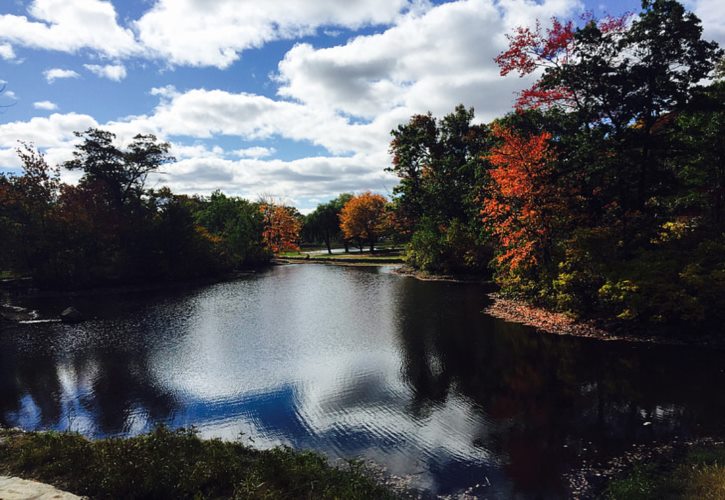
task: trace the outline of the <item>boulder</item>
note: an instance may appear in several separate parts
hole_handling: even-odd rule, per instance
[[[60,318],[63,323],[78,323],[84,320],[83,316],[78,310],[71,306],[67,308],[60,314]]]
[[[9,321],[14,322],[26,321],[36,319],[36,315],[34,312],[18,306],[6,305],[0,305],[0,320],[5,320]]]

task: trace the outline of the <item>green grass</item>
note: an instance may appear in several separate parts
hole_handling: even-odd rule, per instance
[[[316,253],[312,254],[303,251],[299,252],[285,252],[278,255],[279,258],[319,261],[342,262],[347,261],[356,262],[403,263],[403,250],[390,250],[386,249],[371,253],[368,251],[362,252],[340,253],[333,254],[323,253]]]
[[[171,430],[161,427],[148,434],[128,439],[116,438],[90,441],[75,433],[23,433],[0,430],[0,475],[14,475],[46,482],[76,494],[102,499],[119,498],[221,498],[256,499],[281,498],[285,499],[324,498],[396,498],[391,491],[371,478],[364,463],[352,461],[342,468],[330,466],[324,457],[312,452],[297,452],[284,447],[263,451],[253,449],[240,443],[200,439],[193,430]]]
[[[623,477],[614,480],[608,485],[605,496],[611,499],[623,500],[700,499],[706,500],[725,499],[725,446],[698,446],[687,451],[683,456],[673,460],[664,458],[652,463],[636,465]]]

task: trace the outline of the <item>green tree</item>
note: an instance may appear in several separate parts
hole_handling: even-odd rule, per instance
[[[321,204],[312,212],[305,217],[302,232],[303,238],[312,242],[324,242],[329,254],[332,254],[332,243],[335,241],[343,241],[347,252],[348,244],[340,228],[340,213],[343,207],[354,195],[345,193],[326,203]]]
[[[209,233],[218,237],[224,250],[224,255],[229,259],[234,267],[259,264],[268,261],[270,257],[269,253],[265,250],[262,242],[263,218],[258,204],[236,197],[229,197],[217,190],[207,199],[203,200],[195,215],[197,223],[204,227]]]
[[[146,179],[149,174],[158,170],[163,164],[171,162],[175,159],[169,154],[170,144],[165,142],[159,142],[153,134],[137,134],[125,150],[115,145],[116,135],[111,132],[89,127],[86,131],[74,133],[82,140],[73,153],[73,159],[64,163],[64,167],[70,170],[79,170],[83,172],[80,185],[96,185],[105,190],[108,196],[108,201],[120,206],[131,200],[137,200],[143,192]]]
[[[474,111],[459,104],[453,112],[438,120],[430,114],[413,116],[407,124],[401,125],[390,133],[393,137],[390,148],[394,164],[388,169],[399,177],[401,183],[394,189],[395,223],[397,232],[409,236],[408,264],[430,271],[443,272],[478,270],[485,267],[490,255],[481,245],[482,226],[476,201],[479,196],[487,167],[483,156],[491,141],[487,126],[473,124]]]

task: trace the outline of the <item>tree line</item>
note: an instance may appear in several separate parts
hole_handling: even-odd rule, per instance
[[[92,128],[75,134],[79,139],[71,159],[58,166],[50,166],[44,156],[30,144],[21,143],[17,151],[22,164],[21,175],[0,173],[0,272],[32,277],[39,286],[62,288],[81,288],[102,285],[183,280],[221,275],[236,270],[268,265],[275,254],[299,250],[300,243],[325,244],[330,252],[333,244],[374,248],[380,238],[389,235],[390,204],[383,196],[368,192],[357,195],[345,194],[319,207],[306,217],[296,209],[273,199],[263,199],[253,202],[216,191],[209,196],[177,194],[168,188],[150,189],[146,187],[147,177],[173,161],[168,144],[151,135],[138,134],[126,147],[118,147],[116,135],[108,131]],[[78,184],[67,184],[60,180],[61,167],[81,174]]]
[[[10,270],[16,274],[32,276],[40,286],[75,288],[100,285],[179,280],[218,275],[237,269],[267,264],[275,251],[294,244],[298,223],[294,210],[269,200],[252,202],[216,191],[207,197],[176,194],[167,188],[149,189],[144,185],[148,176],[174,160],[169,153],[170,145],[151,135],[136,135],[126,148],[117,147],[115,135],[105,130],[90,129],[76,133],[80,140],[73,153],[73,158],[61,166],[82,173],[76,185],[60,182],[60,167],[50,166],[43,155],[28,144],[21,144],[18,150],[23,169],[20,175],[0,174],[0,270]]]

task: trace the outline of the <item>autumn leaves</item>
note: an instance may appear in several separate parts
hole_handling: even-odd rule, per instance
[[[357,243],[360,248],[365,244],[370,245],[370,250],[374,251],[375,245],[381,238],[389,233],[391,213],[387,200],[384,196],[368,191],[356,196],[352,196],[341,209],[339,216],[339,225],[345,240]],[[264,223],[263,240],[269,249],[274,253],[299,250],[298,244],[303,223],[302,218],[297,216],[294,209],[270,202],[260,205]]]

